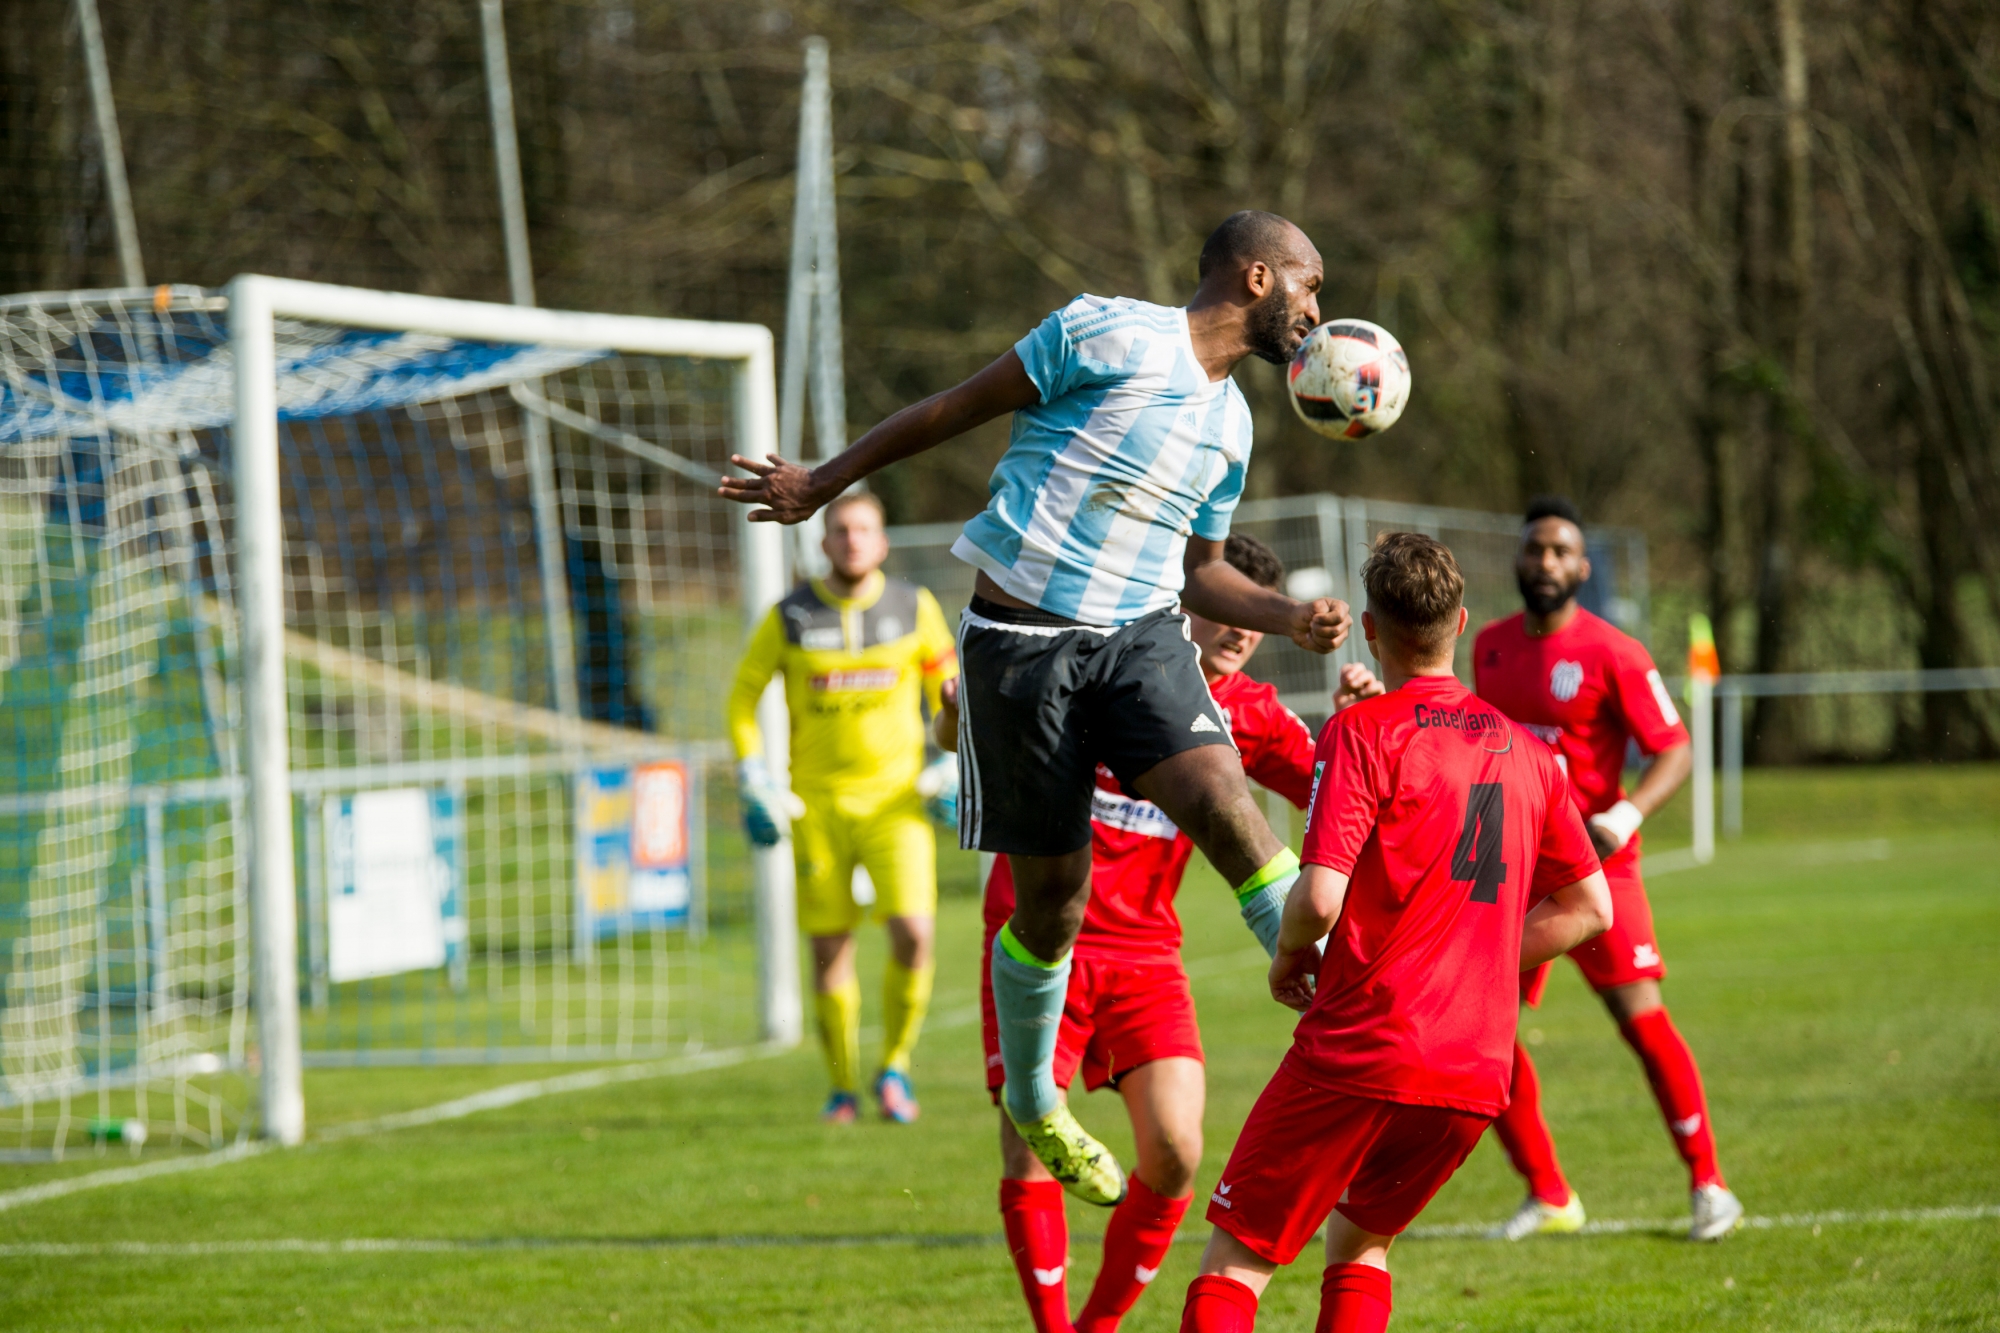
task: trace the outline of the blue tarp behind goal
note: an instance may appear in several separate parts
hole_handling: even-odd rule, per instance
[[[234,416],[234,365],[224,322],[202,313],[127,314],[114,327],[107,324],[71,340],[48,360],[59,370],[15,375],[0,381],[0,445],[54,437],[86,437],[109,432],[134,435],[223,426]],[[470,341],[425,334],[340,328],[279,321],[276,332],[277,404],[282,419],[311,419],[426,402],[551,375],[606,357],[609,351]]]

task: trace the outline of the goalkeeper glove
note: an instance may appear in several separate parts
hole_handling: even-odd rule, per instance
[[[916,790],[923,799],[925,813],[941,827],[954,829],[958,827],[959,774],[956,756],[947,754],[935,759],[921,771],[916,781]]]
[[[755,846],[767,848],[776,846],[788,833],[790,819],[803,813],[803,803],[790,791],[781,791],[776,787],[762,757],[753,756],[740,761],[738,768],[739,794],[746,833]]]

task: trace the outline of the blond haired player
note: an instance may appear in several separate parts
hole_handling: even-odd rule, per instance
[[[890,947],[883,989],[884,1050],[873,1091],[885,1119],[909,1124],[920,1112],[909,1081],[909,1065],[932,990],[936,894],[935,839],[917,783],[925,765],[923,708],[938,709],[940,687],[957,673],[953,636],[928,590],[881,574],[889,549],[882,506],[872,494],[837,498],[826,510],[823,549],[832,567],[776,604],[753,635],[729,696],[728,713],[747,833],[761,847],[780,842],[793,803],[771,778],[755,713],[769,680],[782,673],[790,722],[790,778],[802,810],[790,822],[796,869],[799,925],[812,941],[818,1025],[833,1087],[821,1118],[847,1124],[858,1118],[860,998],[853,932],[867,914],[853,893],[856,866],[864,868],[875,889],[874,917],[887,928]]]

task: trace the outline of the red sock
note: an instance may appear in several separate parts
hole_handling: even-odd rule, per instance
[[[1065,1280],[1068,1261],[1068,1241],[1063,1187],[1056,1181],[1001,1180],[1000,1209],[1008,1244],[1037,1333],[1069,1333],[1070,1325]]]
[[[1355,1263],[1329,1265],[1324,1272],[1320,1312],[1314,1333],[1386,1333],[1392,1308],[1391,1279],[1387,1270]]]
[[[1539,1078],[1525,1048],[1516,1042],[1509,1106],[1494,1122],[1495,1131],[1516,1172],[1526,1179],[1532,1197],[1556,1207],[1567,1205],[1571,1191],[1558,1163],[1554,1143],[1541,1111]]]
[[[1621,1034],[1639,1056],[1678,1151],[1690,1169],[1692,1187],[1724,1183],[1717,1162],[1706,1100],[1697,1066],[1689,1047],[1670,1019],[1665,1007],[1648,1012],[1621,1027]]]
[[[1090,1295],[1076,1321],[1077,1333],[1114,1333],[1123,1314],[1127,1312],[1156,1275],[1171,1246],[1175,1232],[1193,1197],[1175,1199],[1158,1196],[1135,1175],[1128,1178],[1128,1194],[1111,1215],[1104,1243],[1104,1261]]]
[[[1255,1326],[1258,1297],[1247,1285],[1217,1273],[1198,1277],[1190,1284],[1180,1328],[1182,1333],[1251,1333]]]

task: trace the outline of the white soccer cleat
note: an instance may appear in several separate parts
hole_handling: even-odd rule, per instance
[[[1567,1203],[1559,1207],[1545,1202],[1531,1195],[1523,1203],[1513,1216],[1487,1233],[1489,1239],[1516,1241],[1535,1235],[1551,1235],[1574,1234],[1580,1232],[1587,1218],[1579,1196],[1572,1189]]]
[[[1691,1199],[1692,1220],[1689,1235],[1691,1241],[1701,1242],[1719,1239],[1741,1226],[1745,1211],[1739,1199],[1722,1184],[1709,1184],[1693,1189]]]

